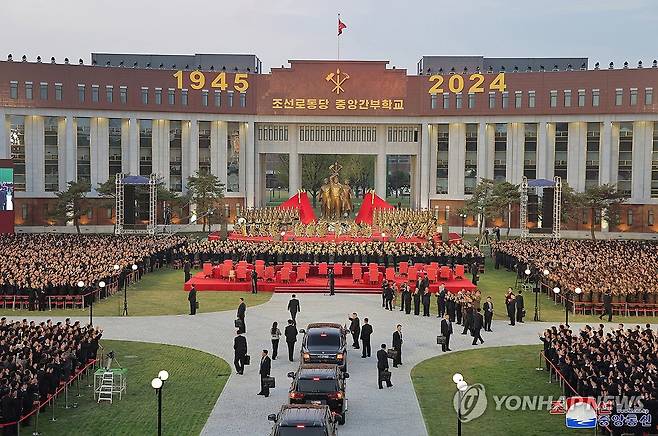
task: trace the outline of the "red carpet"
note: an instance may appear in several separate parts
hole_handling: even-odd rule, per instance
[[[328,283],[326,277],[314,275],[307,278],[305,282],[295,282],[285,283],[278,281],[270,281],[260,280],[258,285],[259,291],[267,292],[302,293],[306,292],[321,293],[328,292]],[[251,280],[241,281],[231,281],[220,278],[206,278],[203,272],[198,272],[184,286],[184,291],[189,291],[193,284],[198,291],[234,291],[251,292]],[[335,277],[335,292],[340,293],[368,293],[377,294],[381,293],[381,279],[376,283],[371,284],[361,283],[354,283],[348,268],[345,275]],[[476,286],[468,280],[462,279],[454,279],[446,281],[441,281],[430,284],[430,292],[437,293],[440,283],[445,283],[448,292],[456,293],[463,289],[468,290],[475,290]],[[395,280],[398,284],[406,280],[405,276]],[[410,283],[412,289],[415,288],[415,283]]]

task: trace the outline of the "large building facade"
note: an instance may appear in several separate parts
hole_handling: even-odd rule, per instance
[[[454,225],[462,225],[457,212],[481,178],[520,183],[524,175],[530,179],[559,176],[579,192],[596,184],[613,183],[630,197],[618,223],[600,230],[612,232],[658,233],[658,134],[657,65],[589,68],[587,59],[503,59],[472,57],[423,57],[414,76],[380,61],[294,61],[265,75],[256,55],[194,55],[190,56],[93,54],[92,65],[10,60],[0,62],[0,159],[13,159],[15,179],[15,220],[17,226],[41,226],[57,224],[47,217],[57,191],[64,190],[68,181],[85,180],[91,184],[90,198],[97,197],[96,188],[118,173],[157,174],[172,191],[185,192],[187,178],[198,171],[215,173],[226,186],[226,198],[231,207],[258,207],[266,203],[266,160],[270,155],[287,155],[289,193],[303,188],[302,172],[305,156],[321,154],[369,155],[374,157],[374,190],[385,197],[389,162],[409,162],[412,206],[431,209]],[[83,220],[83,224],[107,225],[113,223],[113,209],[98,206]],[[572,230],[600,229],[601,223],[584,210],[581,218],[570,224]],[[491,224],[507,225],[505,215]],[[511,226],[518,226],[518,214],[513,214]],[[470,216],[464,224],[472,226],[476,224]]]

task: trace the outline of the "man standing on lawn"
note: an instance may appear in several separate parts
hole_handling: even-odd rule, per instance
[[[195,315],[196,313],[196,307],[197,303],[196,296],[197,292],[194,285],[192,285],[192,287],[188,294],[188,299],[190,307],[190,315]]]

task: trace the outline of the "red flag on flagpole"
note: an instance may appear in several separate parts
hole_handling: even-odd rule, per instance
[[[341,35],[343,30],[343,29],[347,28],[346,24],[341,21],[340,16],[338,19],[338,35]]]

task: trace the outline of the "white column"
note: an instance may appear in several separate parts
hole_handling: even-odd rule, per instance
[[[239,190],[245,194],[246,206],[251,208],[255,206],[256,195],[255,190],[256,167],[261,167],[257,163],[257,156],[255,152],[254,123],[253,121],[247,121],[249,122],[243,123],[244,139],[240,144],[244,144],[244,164],[245,172],[244,179],[246,185]]]
[[[521,178],[523,171],[523,163],[524,155],[523,151],[524,137],[524,124],[517,122],[507,124],[506,160],[506,181],[515,184],[521,183]]]
[[[379,147],[378,152],[376,157],[375,170],[375,190],[378,196],[384,199],[386,198],[386,193],[387,161],[385,147]]]
[[[153,158],[152,165],[152,172],[154,173],[164,181],[166,187],[170,188],[170,140],[169,136],[170,124],[170,120],[153,120],[153,131],[152,154]]]
[[[210,148],[211,156],[211,172],[218,177],[222,183],[226,184],[227,180],[227,122],[221,121],[211,121],[211,144]]]
[[[485,141],[484,145],[486,164],[484,167],[485,172],[481,176],[478,168],[478,181],[483,178],[494,179],[495,143],[495,136],[496,128],[495,124],[491,123],[489,124],[485,124]],[[480,146],[478,140],[478,147]]]
[[[606,184],[610,183],[611,177],[612,131],[612,124],[610,119],[605,119],[601,124],[599,159],[599,184]]]
[[[424,209],[429,208],[430,180],[430,169],[431,165],[430,158],[431,155],[430,150],[430,126],[426,123],[421,123],[421,131],[420,162],[420,204],[417,206]]]
[[[301,187],[301,179],[299,169],[300,157],[298,153],[297,131],[296,127],[289,130],[292,134],[290,136],[291,141],[289,147],[289,175],[288,177],[289,181],[288,185],[289,196],[294,195]]]
[[[187,179],[198,171],[199,165],[199,127],[197,118],[192,118],[191,120],[182,122],[182,184],[183,192],[186,192],[187,188]]]
[[[554,175],[555,150],[555,124],[551,123],[539,122],[537,152],[537,178],[552,179]]]
[[[134,175],[139,175],[140,158],[139,147],[139,124],[137,118],[130,118],[128,121],[128,140],[127,144],[124,144],[123,137],[124,127],[122,130],[122,165],[124,169],[124,172]]]
[[[91,181],[91,188],[94,193],[98,185],[107,181],[109,177],[109,119],[105,118],[99,118],[93,117],[90,121],[90,135]]]
[[[438,125],[432,124],[430,130],[429,142],[430,154],[430,170],[429,193],[430,197],[436,194],[437,189],[436,188],[438,151]]]
[[[489,171],[489,164],[488,160],[489,150],[488,144],[487,123],[482,122],[478,123],[477,142],[477,177],[478,183],[483,178],[487,178]],[[493,156],[491,156],[491,163],[493,166]]]
[[[619,140],[620,134],[619,127],[619,123],[612,123],[611,130],[611,136],[610,159],[610,178],[609,183],[616,184],[618,180],[619,153]]]
[[[572,122],[568,124],[568,140],[567,163],[567,183],[576,191],[581,192],[585,190],[585,171],[587,140],[587,123],[583,122]]]
[[[449,175],[448,196],[452,199],[460,199],[464,197],[464,184],[465,162],[466,125],[463,123],[451,123],[449,126],[449,150],[448,171]]]
[[[4,112],[5,111],[0,111],[0,159],[8,159],[11,157],[11,153],[9,143],[9,133],[8,120]]]
[[[632,168],[632,190],[631,201],[639,202],[650,198],[650,182],[651,172],[653,123],[648,121],[636,121],[633,123]]]
[[[59,162],[60,173],[59,182],[60,191],[66,189],[67,183],[70,181],[77,181],[77,131],[76,127],[77,123],[74,116],[70,114],[64,119],[59,122],[58,137],[62,139],[62,131],[61,127],[63,123],[65,127],[64,140],[65,148],[64,155],[65,157],[64,162]]]
[[[45,161],[44,138],[44,119],[40,116],[25,116],[25,151],[26,173],[26,192],[32,193],[45,191]]]

